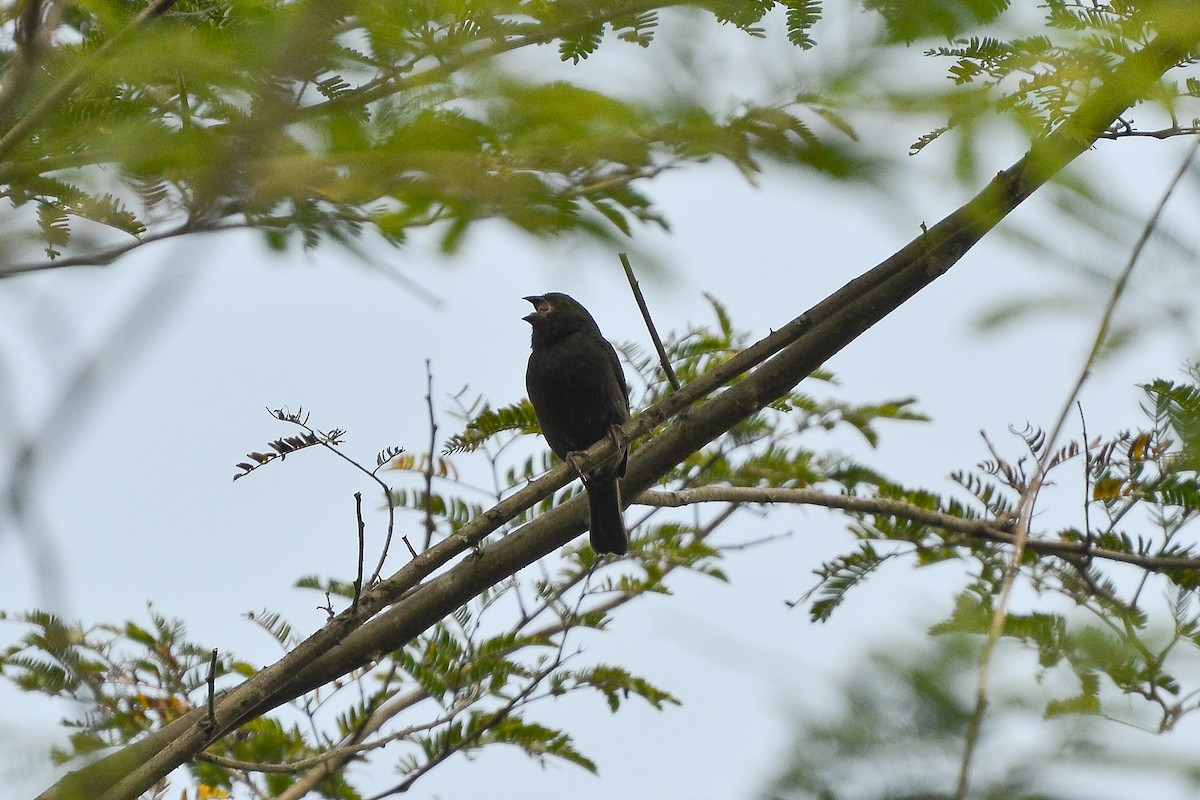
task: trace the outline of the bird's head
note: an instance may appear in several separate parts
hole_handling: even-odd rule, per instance
[[[522,318],[535,327],[545,324],[561,324],[566,321],[585,320],[590,323],[595,324],[589,312],[580,304],[567,294],[554,292],[542,295],[530,296],[522,298],[532,304],[535,310]]]
[[[579,303],[567,294],[554,292],[542,295],[528,296],[523,299],[532,304],[535,310],[522,318],[534,328],[535,338],[544,341],[549,341],[573,331],[586,331],[601,335],[598,326],[588,311]]]

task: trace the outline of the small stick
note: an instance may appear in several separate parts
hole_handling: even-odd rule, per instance
[[[358,556],[357,575],[354,585],[354,596],[351,609],[356,613],[359,603],[363,582],[364,554],[364,543],[365,525],[362,513],[362,492],[354,492],[358,533]]]
[[[215,682],[217,666],[218,648],[213,648],[211,652],[210,668],[207,676],[208,694],[208,707],[207,718],[205,721],[205,727],[214,732],[217,726],[215,715]]]
[[[682,387],[669,361],[663,344],[654,324],[630,262],[625,253],[618,253],[619,257],[638,306],[641,312],[660,359],[660,362],[669,381],[674,390],[678,391]]]
[[[434,473],[434,451],[438,427],[436,421],[432,395],[433,379],[431,369],[431,360],[427,358],[425,364],[427,383],[427,393],[425,397],[428,412],[429,424],[429,443],[428,458],[424,472],[425,486],[425,519],[424,523],[425,531],[423,550],[427,550],[431,545],[434,532],[436,528],[433,515],[432,494],[432,489]]]

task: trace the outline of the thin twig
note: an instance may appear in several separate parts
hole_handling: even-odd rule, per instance
[[[339,746],[306,758],[290,762],[249,762],[205,752],[197,756],[197,760],[225,768],[264,774],[292,774],[325,767],[332,761],[347,761],[364,753],[379,749],[391,743],[444,724],[467,707],[468,703],[459,703],[446,713],[418,725],[408,726],[369,743]],[[289,792],[276,797],[296,796]]]
[[[395,528],[395,500],[390,488],[381,481],[377,481],[383,485],[383,493],[387,509],[387,526],[384,543],[376,566],[369,581],[372,586],[379,581],[393,540]],[[410,553],[414,558],[417,554],[406,535],[402,538]],[[372,475],[376,475],[376,471],[372,471]]]
[[[1124,124],[1113,127],[1101,134],[1099,138],[1114,140],[1124,138],[1134,138],[1138,137],[1151,138],[1162,140],[1179,136],[1200,134],[1200,127],[1193,126],[1187,127],[1172,127],[1158,130],[1146,131],[1135,130]]]
[[[989,627],[981,656],[975,706],[968,728],[954,800],[965,800],[969,789],[971,766],[978,742],[989,694],[988,682],[992,655],[1004,628],[1009,600],[1025,551],[1036,500],[1045,479],[1048,464],[1053,455],[1054,445],[1065,426],[1067,418],[1094,366],[1107,340],[1117,305],[1124,293],[1131,275],[1149,238],[1156,229],[1163,210],[1192,163],[1200,144],[1199,138],[1189,150],[1180,167],[1169,183],[1133,248],[1125,266],[1114,285],[1087,358],[1047,439],[1028,486],[1020,498],[1012,552]]]
[[[673,389],[677,391],[681,388],[681,384],[674,371],[646,303],[639,284],[628,257],[625,253],[618,253],[619,257],[634,296],[660,359],[660,362]]]
[[[726,552],[741,551],[772,543],[793,536],[793,531],[785,531],[787,532],[766,535],[734,544],[722,545],[718,548],[722,553]],[[730,509],[735,510],[737,506],[731,506]]]
[[[207,686],[208,690],[207,699],[207,717],[204,724],[211,730],[215,732],[217,725],[215,711],[215,682],[217,669],[218,653],[218,648],[213,648],[211,652],[211,658],[209,671],[207,677]]]
[[[433,515],[433,507],[432,492],[434,472],[434,452],[438,427],[436,421],[432,393],[432,383],[431,360],[427,357],[425,364],[427,383],[427,391],[425,398],[427,406],[429,426],[429,445],[427,461],[424,469],[425,491],[425,518],[424,522],[425,534],[423,549],[428,549],[432,542],[433,534],[436,528]]]
[[[133,250],[152,243],[177,237],[203,233],[212,233],[233,230],[247,229],[254,227],[249,221],[228,220],[199,226],[190,220],[171,228],[154,233],[144,234],[130,241],[107,248],[73,256],[61,257],[51,260],[44,260],[0,266],[0,279],[22,274],[80,266],[100,266],[109,264]]]
[[[1083,515],[1085,543],[1089,550],[1094,542],[1094,535],[1090,523],[1090,510],[1092,489],[1091,476],[1092,460],[1086,422],[1086,417],[1083,410],[1082,403],[1077,400],[1075,404],[1079,414],[1083,447],[1084,464],[1083,497]],[[1090,554],[1087,561],[1090,565]]]
[[[385,483],[383,493],[387,507],[388,521],[384,544],[379,559],[370,579],[371,585],[375,585],[380,579],[393,540],[395,527],[395,500],[390,488]],[[417,553],[405,534],[402,538],[411,556],[416,557]]]

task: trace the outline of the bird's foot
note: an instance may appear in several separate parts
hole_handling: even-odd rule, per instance
[[[625,434],[621,425],[614,424],[609,427],[607,435],[613,443],[619,453],[627,448],[629,444],[629,439]]]
[[[578,460],[582,453],[578,451],[571,451],[566,454],[564,460],[573,470],[580,479],[586,481],[587,477],[580,465]]]

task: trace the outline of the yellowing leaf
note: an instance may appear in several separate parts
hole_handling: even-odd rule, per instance
[[[1118,478],[1106,478],[1101,480],[1097,481],[1093,489],[1093,499],[1100,500],[1107,500],[1114,499],[1122,495],[1123,481]]]
[[[1146,456],[1147,451],[1151,436],[1147,433],[1143,433],[1135,437],[1129,446],[1129,458],[1132,460],[1143,460]]]

